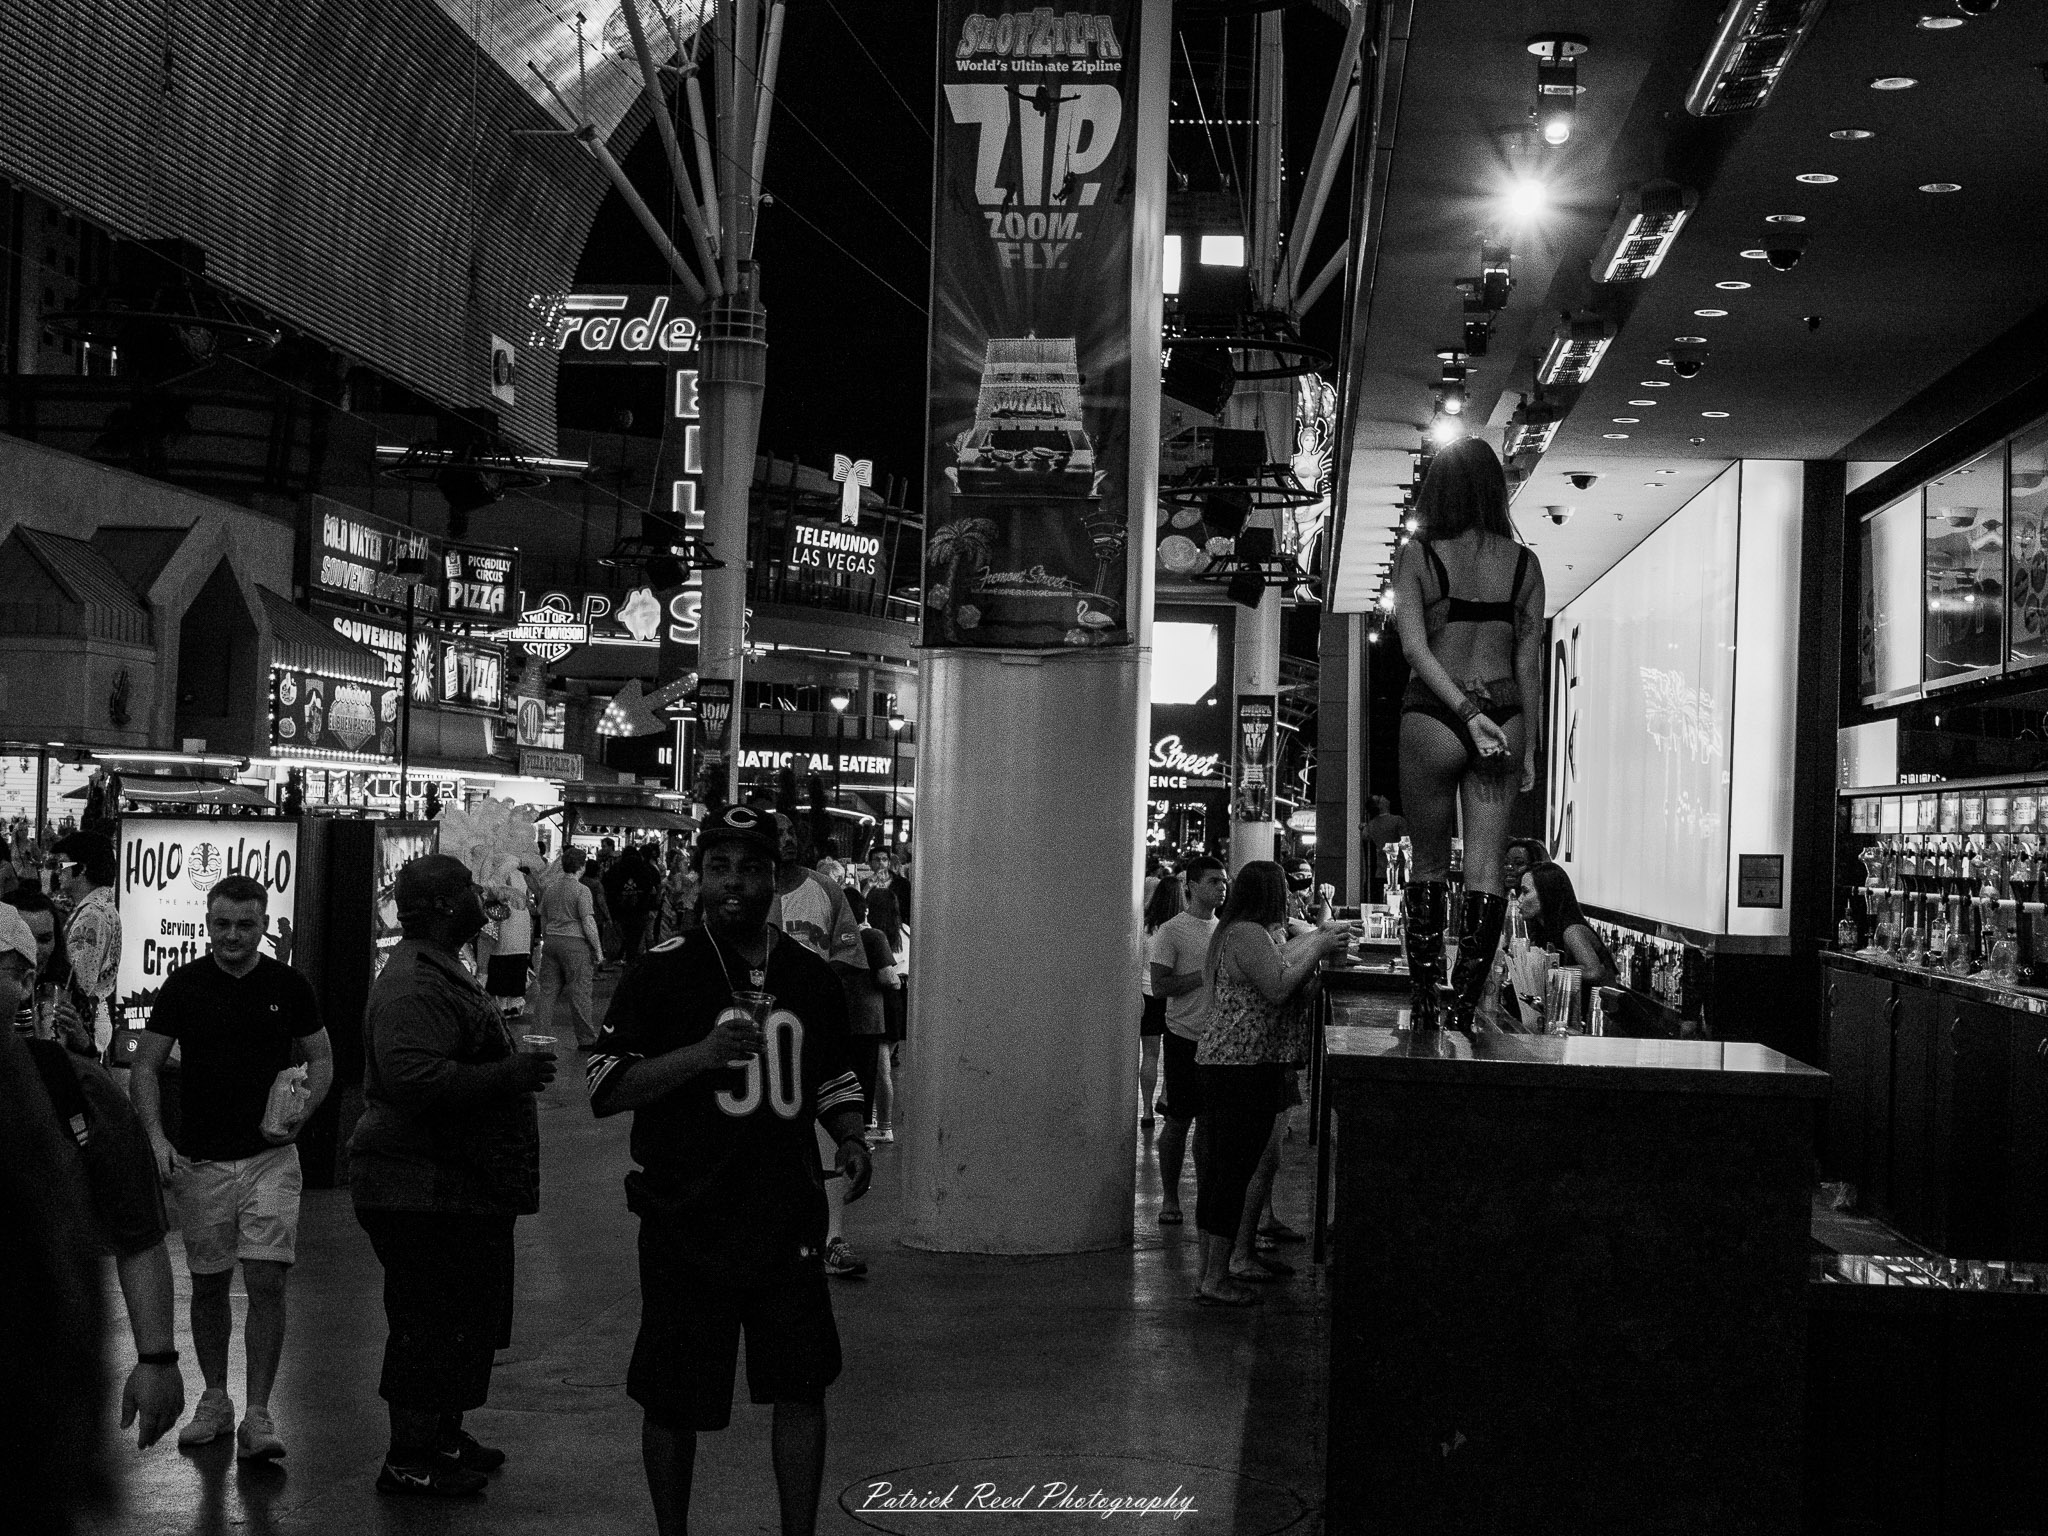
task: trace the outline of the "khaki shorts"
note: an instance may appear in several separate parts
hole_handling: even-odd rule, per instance
[[[230,1272],[238,1259],[293,1264],[303,1176],[296,1145],[285,1144],[244,1159],[224,1161],[195,1161],[176,1154],[171,1191],[173,1208],[185,1245],[189,1272],[196,1275]]]

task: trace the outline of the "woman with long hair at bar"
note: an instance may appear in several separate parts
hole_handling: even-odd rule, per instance
[[[1531,943],[1560,952],[1565,963],[1581,967],[1584,988],[1611,985],[1618,979],[1612,955],[1584,914],[1567,871],[1554,862],[1544,861],[1532,865],[1521,877],[1517,895],[1522,915],[1528,926]]]
[[[1502,856],[1515,795],[1536,783],[1538,731],[1523,705],[1540,701],[1543,658],[1544,577],[1539,562],[1517,537],[1509,517],[1505,473],[1489,444],[1464,437],[1436,454],[1417,499],[1418,532],[1401,550],[1394,569],[1395,622],[1411,675],[1402,702],[1398,761],[1414,862],[1403,900],[1414,1028],[1431,1030],[1446,1022],[1439,991],[1448,918],[1451,842],[1462,812],[1464,896],[1447,1023],[1468,1031],[1498,945],[1506,909]]]
[[[1197,1139],[1198,1205],[1202,1273],[1194,1300],[1207,1305],[1247,1306],[1258,1298],[1243,1282],[1265,1283],[1285,1270],[1255,1253],[1255,1231],[1264,1194],[1248,1199],[1276,1119],[1286,1106],[1286,1078],[1292,1064],[1306,1058],[1308,1028],[1298,997],[1323,959],[1346,943],[1348,928],[1334,923],[1282,943],[1289,908],[1286,876],[1275,861],[1251,861],[1239,868],[1219,914],[1204,966],[1210,989],[1210,1016],[1195,1055],[1202,1079],[1203,1125]]]

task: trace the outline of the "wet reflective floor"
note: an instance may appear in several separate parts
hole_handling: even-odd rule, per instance
[[[1183,1183],[1189,1224],[1159,1228],[1154,1133],[1133,1125],[1139,1192],[1132,1249],[1070,1258],[1016,1260],[920,1254],[896,1247],[895,1150],[878,1148],[875,1191],[849,1211],[847,1234],[871,1266],[868,1277],[832,1286],[847,1367],[831,1394],[821,1531],[948,1531],[939,1508],[979,1513],[973,1531],[1017,1525],[1036,1532],[1128,1530],[1139,1500],[1155,1501],[1142,1526],[1211,1533],[1320,1530],[1326,1316],[1324,1282],[1300,1245],[1283,1250],[1298,1275],[1266,1288],[1264,1305],[1240,1312],[1194,1306],[1193,1160]],[[378,1267],[341,1190],[307,1193],[285,1359],[272,1410],[290,1452],[280,1469],[238,1466],[227,1442],[192,1452],[117,1444],[118,1499],[89,1529],[105,1536],[264,1536],[274,1533],[651,1533],[639,1462],[639,1417],[621,1385],[638,1318],[633,1219],[622,1206],[628,1120],[592,1121],[575,1082],[553,1086],[543,1118],[543,1210],[518,1224],[518,1307],[513,1348],[499,1359],[490,1404],[468,1419],[477,1436],[510,1454],[486,1496],[470,1501],[396,1501],[372,1489],[388,1434],[376,1385],[384,1336]],[[747,1404],[741,1380],[730,1429],[700,1438],[692,1529],[712,1534],[776,1531],[767,1410]],[[1307,1231],[1314,1155],[1297,1108],[1278,1195],[1282,1218]],[[173,1236],[189,1408],[199,1389],[185,1314],[189,1283]],[[230,1389],[240,1403],[243,1298],[239,1276]],[[124,1328],[108,1354],[124,1368],[132,1356]],[[914,1083],[901,1081],[905,1118],[915,1113]]]

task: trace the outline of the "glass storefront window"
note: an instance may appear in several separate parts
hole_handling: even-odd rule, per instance
[[[1925,679],[1929,683],[1975,676],[2001,666],[2004,653],[2004,567],[2005,531],[2003,447],[1928,483],[1925,493],[1924,619]]]
[[[2015,667],[2048,662],[2048,423],[2042,423],[2012,441],[2007,477],[2012,541],[2011,586],[2007,605],[2010,655]]]
[[[1921,639],[1921,495],[1916,492],[1864,520],[1861,557],[1861,592],[1858,622],[1860,695],[1865,702],[1885,702],[1911,693],[1920,685]]]

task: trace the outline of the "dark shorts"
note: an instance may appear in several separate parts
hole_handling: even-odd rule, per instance
[[[1166,1034],[1165,998],[1143,995],[1141,1017],[1141,1038]]]
[[[511,1344],[514,1217],[357,1208],[356,1214],[384,1271],[383,1296],[388,1332],[379,1391],[388,1402],[421,1412],[459,1413],[482,1406],[488,1397],[494,1352]]]
[[[1201,1070],[1195,1062],[1196,1043],[1168,1029],[1163,1038],[1163,1068],[1164,1090],[1159,1111],[1171,1119],[1184,1122],[1196,1120],[1202,1113],[1205,1103]]]
[[[818,1403],[842,1369],[842,1354],[821,1257],[813,1255],[776,1284],[741,1287],[712,1284],[687,1262],[688,1234],[664,1222],[643,1218],[639,1241],[642,1318],[629,1369],[627,1391],[651,1422],[671,1429],[718,1430],[729,1425],[736,1363],[743,1329],[750,1400],[755,1403]]]
[[[860,1087],[864,1104],[870,1121],[875,1118],[877,1105],[876,1088],[878,1082],[880,1053],[889,1047],[884,1035],[853,1035],[850,1041],[853,1069]]]
[[[490,955],[487,966],[485,989],[490,996],[503,998],[522,997],[526,991],[531,967],[531,953]]]

